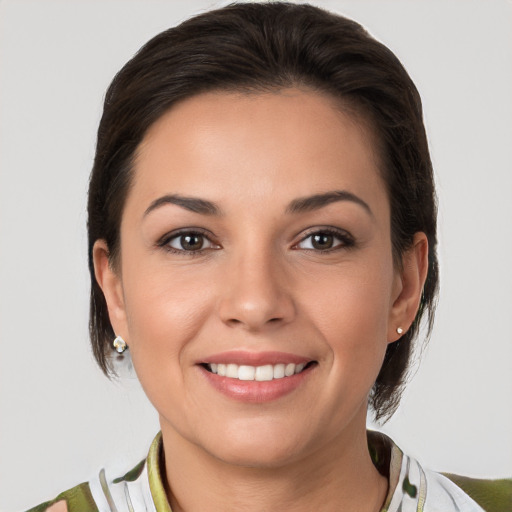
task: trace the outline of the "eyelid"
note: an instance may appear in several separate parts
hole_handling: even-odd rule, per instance
[[[221,245],[215,241],[215,236],[210,231],[197,227],[187,227],[174,230],[165,234],[158,239],[155,245],[160,248],[164,248],[172,252],[194,254],[199,254],[204,251],[222,249]],[[307,248],[302,250],[309,250],[317,252],[327,252],[336,250],[340,248],[352,248],[355,244],[355,239],[349,232],[343,229],[332,226],[316,226],[307,229],[303,232],[301,238],[290,247],[295,250],[300,249],[299,244],[316,234],[328,234],[338,239],[341,243],[329,249],[322,250]],[[187,234],[201,235],[207,239],[213,247],[209,247],[192,251],[188,251],[184,249],[178,249],[170,246],[169,242],[174,239]]]
[[[180,228],[167,233],[158,239],[155,245],[160,248],[164,248],[172,252],[193,254],[197,254],[207,250],[222,248],[215,240],[215,236],[210,232],[202,228],[194,227],[188,227],[186,228]],[[187,251],[183,249],[177,249],[168,245],[172,240],[188,234],[196,235],[200,235],[206,238],[211,243],[213,247],[210,247],[193,251]]]
[[[328,234],[338,239],[341,243],[329,249],[322,250],[311,248],[307,248],[302,250],[309,250],[317,252],[327,252],[334,251],[341,248],[352,248],[355,244],[355,239],[349,232],[343,229],[331,226],[314,226],[316,227],[309,228],[303,233],[299,241],[292,246],[292,249],[300,249],[299,244],[316,234]]]

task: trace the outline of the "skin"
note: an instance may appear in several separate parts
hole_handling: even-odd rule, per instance
[[[67,505],[64,501],[60,501],[46,509],[46,512],[67,512],[68,510]]]
[[[368,394],[379,372],[387,345],[398,339],[397,326],[407,330],[415,317],[427,269],[427,242],[424,233],[417,233],[412,247],[403,257],[402,271],[394,266],[391,248],[389,200],[379,170],[371,130],[352,114],[344,113],[331,98],[306,90],[291,89],[266,94],[206,93],[177,104],[151,127],[138,150],[133,186],[129,193],[121,223],[121,261],[111,267],[105,241],[95,243],[94,258],[97,278],[106,296],[112,325],[128,344],[139,379],[158,412],[164,441],[166,477],[172,511],[245,510],[313,510],[322,502],[322,510],[375,511],[381,508],[389,485],[372,464],[367,450],[365,428]],[[278,351],[299,355],[316,362],[297,388],[276,400],[253,403],[227,397],[211,386],[199,362],[214,354],[237,349],[253,352]],[[212,201],[222,213],[216,216],[197,213],[167,202],[145,213],[152,203],[168,193]],[[290,213],[290,204],[297,199],[339,190],[348,191],[368,206],[352,199],[321,203],[311,210]],[[202,251],[183,251],[180,238],[168,239],[184,228],[200,228],[205,234]],[[327,227],[340,231],[329,239],[333,246],[328,250],[313,247],[311,233],[325,233]],[[168,234],[166,247],[158,243]]]

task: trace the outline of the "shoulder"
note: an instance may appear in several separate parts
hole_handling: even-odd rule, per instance
[[[476,502],[487,512],[495,512],[512,511],[512,478],[491,480],[485,479],[477,479],[453,474],[445,473],[444,476],[452,482]]]
[[[471,478],[463,476],[445,473],[441,473],[425,470],[426,486],[428,490],[425,511],[438,510],[439,505],[448,506],[448,502],[454,505],[454,510],[468,512],[512,512],[512,479],[502,479],[496,480]]]
[[[144,488],[143,482],[140,477],[146,474],[144,460],[122,476],[112,477],[106,476],[116,474],[114,471],[103,469],[94,477],[90,481],[82,483],[61,493],[55,498],[28,510],[27,512],[97,512],[105,510],[117,511],[119,505],[123,511],[126,507],[127,495],[136,500]],[[146,510],[145,506],[142,510]]]
[[[98,508],[93,497],[88,483],[82,483],[58,495],[55,499],[48,501],[28,510],[27,512],[98,512]]]
[[[512,479],[501,479],[497,480],[479,479],[445,473],[440,473],[426,469],[414,458],[405,454],[390,438],[381,433],[370,432],[368,437],[370,453],[377,469],[388,477],[390,486],[383,512],[409,511],[434,512],[512,512]]]
[[[159,469],[159,460],[162,455],[162,447],[161,434],[159,433],[152,442],[148,456],[126,473],[126,465],[121,462],[102,469],[91,479],[59,494],[55,499],[48,501],[30,509],[25,512],[90,512],[126,510],[134,510],[155,511],[155,498],[161,505],[157,510],[168,510],[165,492]]]

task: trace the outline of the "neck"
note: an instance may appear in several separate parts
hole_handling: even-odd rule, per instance
[[[316,510],[320,504],[323,511],[380,512],[388,487],[387,479],[378,473],[368,453],[365,423],[358,430],[350,426],[333,440],[300,458],[274,467],[248,467],[230,464],[215,457],[196,445],[184,439],[169,426],[162,422],[162,430],[165,458],[165,467],[168,495],[173,512],[239,511],[248,512],[282,510],[298,512]]]

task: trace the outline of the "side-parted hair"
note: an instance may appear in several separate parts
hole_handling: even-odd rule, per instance
[[[93,259],[93,245],[101,238],[108,244],[110,264],[115,270],[119,263],[120,227],[124,206],[133,178],[134,156],[149,127],[179,101],[205,92],[222,91],[255,93],[278,91],[285,88],[295,87],[327,94],[354,112],[372,128],[381,172],[387,187],[391,213],[391,235],[394,261],[399,268],[402,254],[411,246],[415,232],[424,232],[429,240],[428,273],[417,315],[410,329],[397,341],[388,345],[383,364],[370,396],[370,404],[377,420],[387,420],[398,406],[421,320],[425,321],[427,339],[431,331],[438,291],[438,266],[436,252],[436,201],[432,167],[423,123],[421,102],[417,89],[396,56],[386,47],[372,37],[356,22],[307,4],[274,2],[234,4],[198,15],[154,37],[116,74],[106,94],[103,113],[98,131],[96,153],[90,180],[88,204],[88,243],[91,284],[90,313],[90,334],[93,351],[98,364],[107,375],[114,373],[110,363],[114,333],[110,322],[105,298],[95,277]]]

